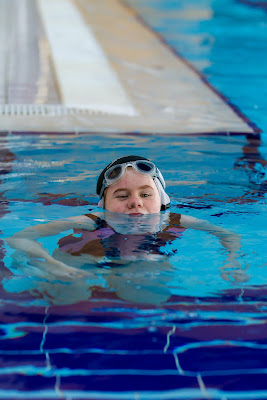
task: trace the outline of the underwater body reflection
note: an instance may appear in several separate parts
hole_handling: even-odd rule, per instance
[[[20,272],[27,276],[38,276],[37,285],[29,290],[35,292],[46,294],[54,304],[61,303],[69,304],[89,299],[94,288],[100,287],[115,292],[118,298],[137,303],[159,304],[168,300],[171,295],[171,287],[176,281],[180,286],[183,280],[179,273],[181,263],[184,268],[184,263],[178,262],[172,263],[172,257],[178,253],[181,259],[187,258],[178,242],[185,234],[186,230],[192,229],[204,233],[201,237],[203,250],[209,247],[209,235],[216,237],[219,243],[217,247],[221,247],[222,258],[215,268],[225,281],[246,282],[249,278],[238,260],[239,252],[241,248],[240,235],[218,226],[212,225],[207,221],[167,211],[154,214],[135,216],[104,211],[75,217],[68,220],[39,225],[27,228],[6,239],[10,246],[16,250],[12,255],[11,269],[19,267]],[[50,249],[51,256],[46,250],[45,239],[50,236],[55,237],[54,250]],[[42,239],[42,246],[36,239]],[[193,254],[186,256],[195,259]],[[191,277],[195,277],[193,269]],[[216,250],[213,257],[218,255]],[[10,286],[11,280],[6,287]]]

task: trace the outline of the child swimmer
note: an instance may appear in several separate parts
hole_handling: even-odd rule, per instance
[[[206,221],[188,216],[173,213],[169,213],[170,200],[165,190],[165,182],[161,173],[154,163],[144,157],[134,156],[127,156],[118,159],[109,164],[101,173],[97,182],[97,193],[99,197],[99,206],[103,211],[76,217],[67,220],[38,225],[28,228],[16,233],[11,237],[7,239],[8,244],[17,250],[26,253],[30,260],[30,264],[38,268],[43,272],[62,279],[71,279],[88,275],[85,265],[90,266],[115,269],[124,266],[125,276],[133,269],[139,268],[139,280],[143,280],[142,273],[149,266],[149,275],[153,274],[153,268],[168,269],[169,265],[169,257],[162,249],[164,245],[180,237],[185,230],[189,228],[207,232],[217,237],[222,245],[227,251],[227,262],[222,269],[221,274],[224,279],[230,280],[229,276],[238,281],[247,279],[237,260],[237,253],[240,248],[240,236],[225,229],[213,225]],[[141,296],[141,301],[151,300],[151,293],[143,295],[135,292],[129,295],[130,291],[125,292],[125,284],[123,284],[123,274],[119,276],[110,272],[107,278],[109,286],[113,287],[122,299],[132,300],[136,296]],[[48,252],[37,240],[42,237],[55,235],[73,229],[73,234],[66,236],[59,240],[58,245],[51,256]],[[162,281],[162,294],[156,302],[165,301],[169,296]],[[155,285],[161,284],[157,279]]]

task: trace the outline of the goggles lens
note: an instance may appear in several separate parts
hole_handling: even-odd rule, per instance
[[[112,168],[106,172],[105,177],[105,178],[110,180],[114,180],[120,176],[122,172],[122,167],[121,165],[117,165],[115,166],[113,167],[115,168]]]
[[[142,173],[147,173],[152,172],[155,168],[154,164],[150,162],[138,161],[137,160],[136,165],[140,171],[144,172]]]

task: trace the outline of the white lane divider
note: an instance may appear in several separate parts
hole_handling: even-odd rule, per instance
[[[89,109],[106,113],[133,116],[138,115],[118,78],[115,72],[112,68],[104,52],[95,38],[89,26],[85,24],[81,14],[71,0],[38,0],[39,9],[46,33],[50,46],[61,97],[63,106],[84,109]]]

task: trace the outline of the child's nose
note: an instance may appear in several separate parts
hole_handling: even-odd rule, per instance
[[[140,196],[136,195],[132,195],[129,200],[128,207],[131,208],[138,208],[143,206],[142,198]]]

